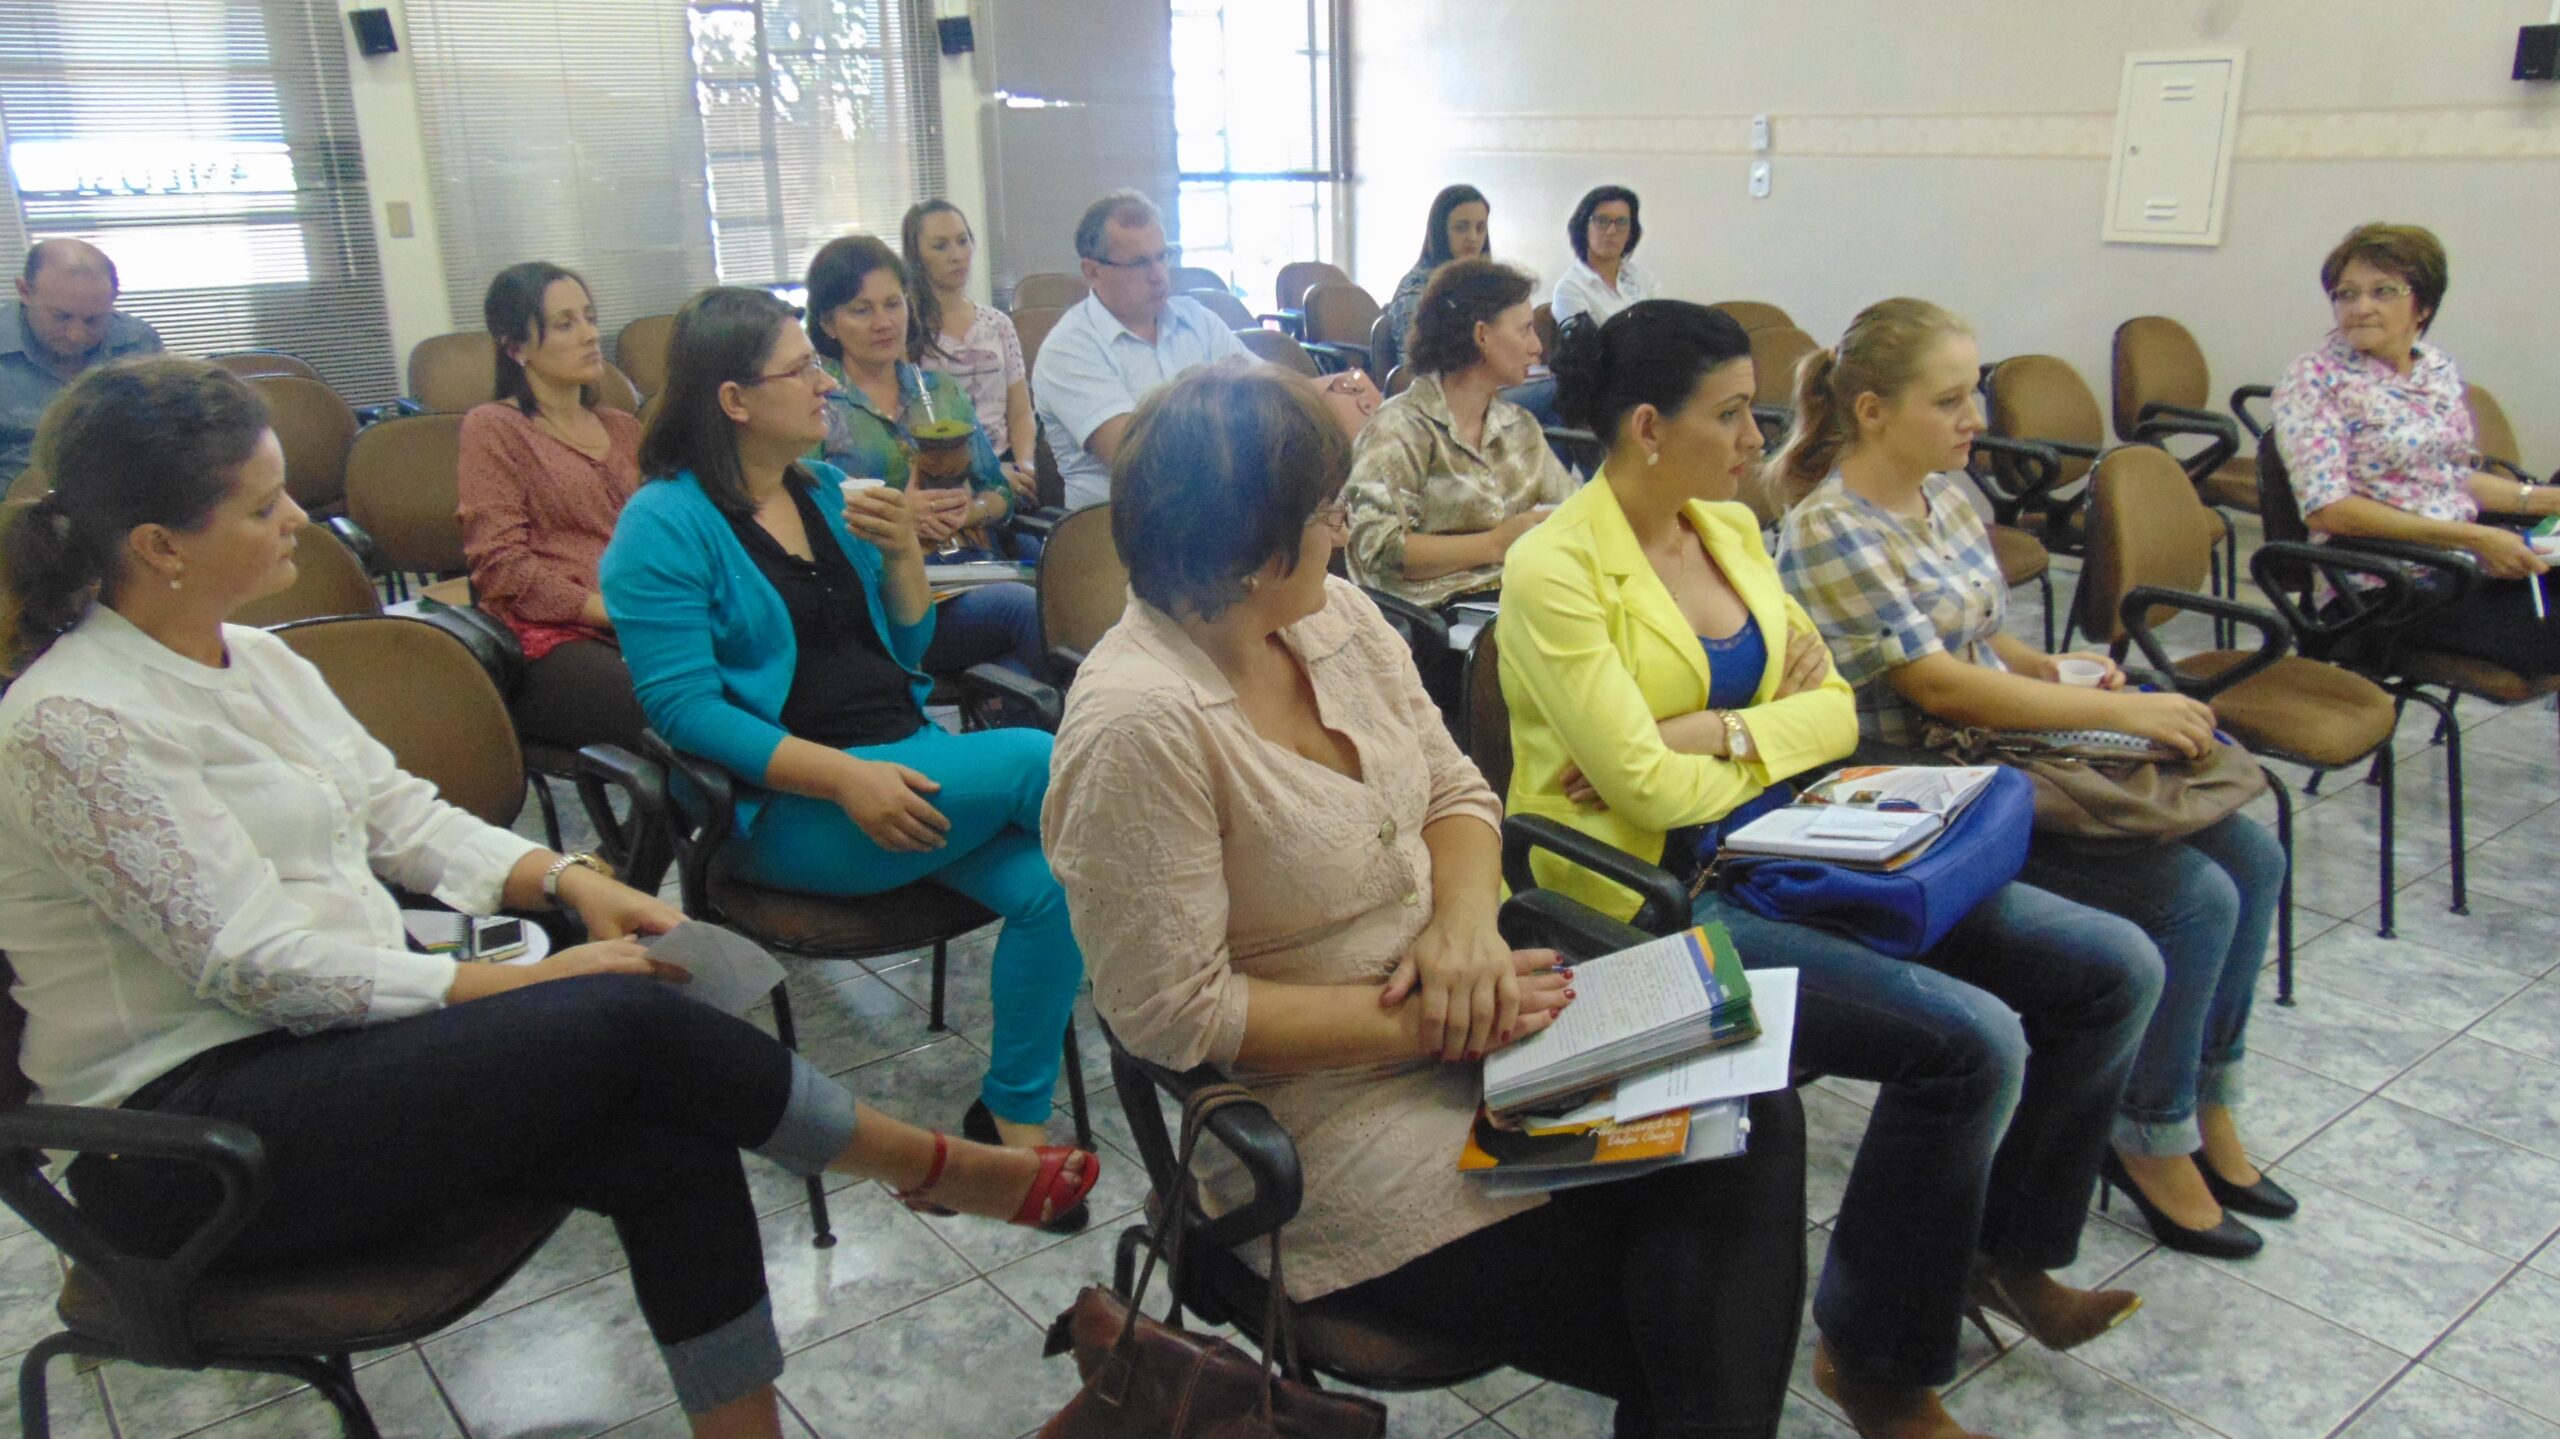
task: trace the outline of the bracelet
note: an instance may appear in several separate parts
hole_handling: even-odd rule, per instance
[[[543,876],[542,889],[545,897],[557,908],[559,901],[559,884],[566,870],[573,866],[588,868],[609,880],[615,876],[612,867],[593,853],[577,852],[561,856],[550,865]]]

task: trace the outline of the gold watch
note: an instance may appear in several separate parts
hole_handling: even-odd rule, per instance
[[[608,880],[614,878],[614,871],[611,865],[591,852],[576,852],[559,857],[547,868],[542,881],[542,889],[545,896],[555,907],[559,904],[559,883],[566,870],[574,865],[592,870]]]
[[[1722,710],[1717,712],[1725,728],[1727,743],[1727,758],[1739,761],[1747,761],[1755,758],[1751,739],[1738,714],[1731,710]]]

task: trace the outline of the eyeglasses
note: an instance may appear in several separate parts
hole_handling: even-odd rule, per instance
[[[2367,297],[2380,304],[2390,304],[2412,294],[2410,287],[2395,283],[2382,283],[2364,292],[2348,286],[2330,291],[2329,297],[2335,306],[2352,305]]]
[[[745,383],[751,386],[786,380],[809,382],[824,373],[824,362],[822,356],[812,353],[804,363],[790,370],[758,375]]]
[[[1591,228],[1606,232],[1619,232],[1631,229],[1633,222],[1632,217],[1593,217],[1589,223]]]
[[[1306,522],[1306,528],[1314,528],[1320,525],[1337,532],[1347,532],[1349,519],[1347,503],[1338,500],[1315,511]]]
[[[1180,264],[1181,252],[1180,247],[1170,247],[1153,255],[1123,260],[1098,259],[1094,262],[1107,268],[1126,270],[1170,269]]]

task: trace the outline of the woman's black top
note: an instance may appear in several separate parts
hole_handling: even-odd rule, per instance
[[[807,561],[791,554],[751,516],[731,517],[732,527],[760,572],[776,588],[790,616],[797,652],[795,671],[781,717],[782,726],[795,737],[836,749],[885,744],[908,737],[925,722],[910,692],[910,675],[889,655],[874,621],[865,587],[820,510],[811,486],[795,478],[787,483],[815,558]]]

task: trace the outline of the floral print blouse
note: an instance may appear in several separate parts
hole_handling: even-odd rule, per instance
[[[2300,509],[2307,515],[2345,498],[2364,497],[2425,518],[2462,523],[2476,521],[2479,507],[2467,487],[2477,454],[2475,429],[2457,367],[2442,351],[2421,342],[2405,377],[2334,332],[2322,346],[2295,360],[2275,388],[2272,399],[2276,435]]]

